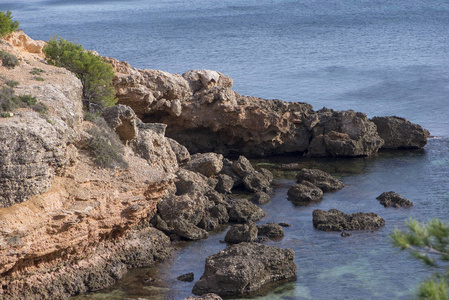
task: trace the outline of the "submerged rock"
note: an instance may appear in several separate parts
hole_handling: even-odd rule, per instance
[[[393,116],[388,117],[375,117],[371,120],[376,124],[378,133],[385,143],[382,147],[384,149],[390,149],[409,148],[413,149],[422,148],[426,145],[428,134],[420,125],[411,123],[404,118]]]
[[[313,211],[313,223],[314,227],[320,230],[327,231],[337,231],[366,230],[370,230],[377,229],[385,225],[385,220],[377,214],[373,213],[365,213],[361,212],[350,215],[351,214],[346,214],[336,209],[330,209],[328,212],[323,210],[318,209]]]
[[[294,251],[291,249],[282,249],[270,246],[252,243],[240,243],[238,244],[229,246],[224,250],[207,258],[206,263],[205,270],[199,281],[194,286],[192,292],[197,295],[201,295],[212,292],[222,296],[239,296],[249,294],[258,290],[267,284],[285,280],[292,280],[296,279],[297,268],[294,262]]]
[[[385,192],[380,195],[376,198],[380,201],[380,203],[386,207],[396,207],[394,208],[403,207],[408,207],[413,206],[413,202],[405,198],[404,198],[399,194],[395,192],[391,191],[389,192]]]
[[[194,279],[194,273],[192,272],[184,274],[178,276],[177,279],[177,280],[187,282],[192,282]]]

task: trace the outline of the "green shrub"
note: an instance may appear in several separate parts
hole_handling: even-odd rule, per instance
[[[0,12],[0,37],[3,37],[13,32],[18,29],[19,25],[19,21],[12,21],[12,16],[10,11],[5,12]]]
[[[46,72],[45,71],[45,70],[38,68],[33,68],[31,72],[30,70],[30,74],[35,75],[39,75]]]
[[[14,110],[18,108],[26,107],[30,107],[35,104],[37,101],[36,97],[29,95],[23,95],[19,96],[15,95],[14,90],[7,86],[3,86],[0,91],[0,112],[9,112]]]
[[[112,80],[114,75],[114,71],[112,66],[106,62],[99,56],[84,50],[81,45],[71,42],[61,38],[53,37],[43,49],[43,51],[47,58],[50,64],[66,68],[76,74],[83,84],[83,96],[88,106],[92,103],[98,105],[102,108],[112,106],[117,102],[115,95],[115,91],[112,85]]]
[[[18,86],[20,83],[18,81],[10,80],[6,80],[5,83],[6,85],[13,88],[14,87]]]
[[[86,121],[94,122],[98,120],[98,119],[101,115],[101,113],[100,112],[96,112],[84,111],[83,114],[83,120]]]
[[[48,108],[44,103],[40,102],[33,104],[30,106],[33,110],[37,112],[41,115],[46,115],[49,109]]]
[[[127,164],[123,158],[123,145],[120,140],[116,134],[106,123],[103,118],[99,117],[95,123],[97,125],[87,132],[91,135],[91,138],[87,140],[87,144],[91,153],[94,157],[95,163],[101,167],[107,167],[111,168],[118,167],[127,167]]]
[[[37,76],[36,76],[33,78],[37,81],[45,81],[45,79],[41,77]]]
[[[2,65],[8,68],[13,68],[18,65],[19,65],[19,60],[12,54],[5,51],[0,51],[0,58],[2,61]]]

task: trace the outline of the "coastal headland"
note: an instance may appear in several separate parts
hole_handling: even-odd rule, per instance
[[[291,155],[315,157],[354,157],[375,155],[381,149],[415,149],[425,147],[429,133],[420,126],[397,116],[368,118],[363,112],[337,111],[325,108],[315,111],[310,104],[243,96],[232,90],[232,79],[218,71],[192,70],[181,75],[155,70],[141,70],[111,58],[105,58],[115,69],[114,86],[119,104],[100,112],[95,118],[88,118],[83,111],[81,82],[72,72],[46,64],[42,49],[46,42],[33,40],[20,30],[1,40],[0,49],[16,56],[20,63],[14,68],[0,67],[2,89],[8,80],[19,84],[11,88],[16,95],[30,95],[47,108],[44,113],[28,108],[19,108],[7,116],[0,118],[0,278],[0,299],[65,299],[77,294],[99,290],[113,284],[125,274],[129,268],[146,267],[170,257],[172,242],[180,239],[195,240],[207,238],[209,233],[224,224],[250,224],[264,218],[265,212],[252,202],[269,201],[273,176],[269,170],[254,168],[246,157],[266,157],[278,155]],[[201,293],[215,292],[224,296],[248,294],[264,285],[296,279],[293,250],[270,247],[254,242],[263,235],[259,226],[246,226],[253,232],[249,242],[245,240],[208,259],[209,266],[195,291]],[[106,135],[111,129],[117,134],[119,146],[120,161],[108,169],[97,165],[91,147],[95,128]],[[207,278],[213,281],[225,280],[213,270],[214,260],[231,262],[230,272],[237,278],[233,289],[218,290]],[[231,197],[232,189],[245,189],[252,201]],[[245,256],[247,252],[262,255],[262,259],[249,262]],[[320,184],[303,184],[314,193]],[[255,264],[263,271],[251,277]],[[36,70],[40,70],[40,80],[36,80]]]

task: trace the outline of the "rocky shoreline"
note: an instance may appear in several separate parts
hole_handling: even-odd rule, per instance
[[[0,65],[2,77],[21,82],[14,89],[16,93],[33,95],[50,110],[44,115],[27,108],[20,108],[10,117],[0,119],[0,150],[2,154],[0,168],[0,298],[5,299],[65,299],[80,293],[97,291],[113,284],[130,268],[147,267],[170,256],[171,242],[181,239],[194,240],[207,238],[209,233],[224,224],[237,224],[227,242],[234,244],[207,260],[205,273],[192,291],[197,294],[215,293],[224,296],[245,295],[278,281],[294,280],[296,273],[293,250],[270,247],[257,242],[263,236],[270,238],[282,236],[278,224],[254,225],[266,215],[256,204],[269,201],[273,175],[268,169],[255,169],[246,157],[267,157],[273,155],[352,157],[373,155],[382,149],[423,148],[429,134],[420,126],[398,117],[376,117],[371,120],[363,113],[351,111],[335,111],[324,108],[315,112],[310,104],[242,96],[232,90],[232,79],[216,71],[193,70],[181,75],[154,70],[140,70],[111,58],[106,58],[115,68],[114,84],[120,104],[101,112],[105,122],[83,120],[81,83],[73,73],[46,64],[42,52],[44,42],[32,40],[22,32],[16,32],[1,43],[0,48],[21,58],[20,65],[12,70]],[[342,183],[319,170],[304,169],[299,172],[289,200],[312,203],[321,199],[323,193],[343,188]],[[87,145],[94,128],[105,131],[112,129],[120,139],[123,163],[112,168],[101,168],[96,165]],[[329,230],[358,230],[379,228],[382,222],[376,219],[376,226],[369,223],[364,216],[355,226],[350,216],[332,211],[332,218],[346,221],[343,225],[323,225],[324,213],[314,213],[312,225]],[[44,71],[44,81],[35,81],[29,72],[36,67]],[[216,264],[229,264],[228,277],[219,274]],[[234,190],[244,190],[250,200],[233,197]],[[229,275],[234,279],[228,288],[219,282],[230,282]]]

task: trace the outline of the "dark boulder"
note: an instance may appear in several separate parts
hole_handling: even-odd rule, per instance
[[[238,199],[228,210],[230,221],[241,223],[252,221],[254,222],[259,220],[266,216],[266,213],[260,208],[254,204],[245,199]]]
[[[308,181],[304,181],[294,184],[288,191],[287,196],[288,194],[288,200],[295,203],[305,205],[316,202],[321,201],[323,196],[323,191],[312,183]]]
[[[267,193],[271,193],[272,189],[270,185],[271,185],[269,181],[267,179],[262,173],[257,172],[246,175],[243,179],[243,183],[246,189],[250,192],[255,193],[261,191]]]
[[[420,125],[412,123],[403,118],[392,116],[388,117],[375,117],[371,120],[376,124],[378,133],[385,143],[382,147],[384,149],[412,148],[410,149],[423,148],[427,142],[428,132],[421,127]]]
[[[317,169],[308,169],[304,168],[298,172],[296,176],[297,182],[300,182],[304,180],[312,183],[319,188],[324,192],[328,192],[342,189],[344,185],[342,182],[335,178],[331,175],[321,170]]]
[[[295,280],[296,276],[297,268],[294,262],[294,251],[291,249],[282,249],[275,247],[253,243],[241,243],[229,246],[224,250],[207,258],[204,273],[193,288],[193,293],[197,295],[201,295],[212,292],[222,296],[243,296],[249,294],[258,290],[265,285],[271,283],[288,280]]]
[[[258,225],[257,227],[258,231],[258,235],[262,236],[266,236],[271,239],[275,239],[284,237],[284,232],[283,228],[279,224],[273,223],[266,223],[268,224]]]
[[[187,148],[176,141],[170,138],[167,138],[168,141],[172,149],[176,156],[177,160],[179,164],[183,164],[189,161],[190,159],[190,154]]]
[[[226,194],[228,194],[232,193],[232,189],[234,186],[234,180],[231,176],[224,174],[220,174],[217,176],[218,182],[215,188],[218,192]]]
[[[229,231],[227,233],[225,237],[225,242],[235,244],[237,244],[241,242],[255,242],[257,239],[258,231],[258,227],[255,223],[250,221],[246,223],[233,225]]]
[[[413,206],[413,202],[405,198],[402,198],[402,196],[395,192],[391,191],[389,192],[385,192],[378,196],[377,198],[384,207],[396,207],[394,208],[403,207],[408,207]]]
[[[178,276],[177,279],[177,280],[187,282],[192,282],[194,279],[194,273],[192,272],[184,274]]]
[[[259,204],[264,204],[269,202],[270,201],[270,197],[267,193],[260,191],[258,192],[256,192],[249,200],[254,203]]]
[[[385,220],[377,214],[373,213],[364,213],[346,214],[336,209],[330,209],[328,212],[323,210],[318,209],[313,211],[313,223],[314,227],[320,230],[326,231],[365,230],[370,230],[377,229],[385,225]]]

